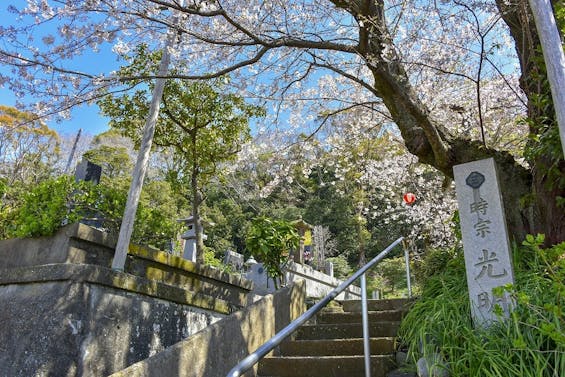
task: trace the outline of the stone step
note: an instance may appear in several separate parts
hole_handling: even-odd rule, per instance
[[[300,340],[288,341],[281,344],[280,349],[281,354],[285,356],[314,356],[363,355],[364,353],[363,338],[356,338],[354,339],[332,339],[310,340]],[[395,342],[393,337],[370,338],[370,350],[372,355],[392,354],[394,351]]]
[[[362,323],[362,312],[325,312],[317,315],[317,324],[327,324],[358,323]],[[368,311],[368,318],[369,322],[389,321],[401,321],[402,317],[405,312],[401,310],[383,310],[379,311]]]
[[[364,377],[364,356],[318,356],[316,357],[267,357],[261,360],[258,369],[258,376],[297,377]],[[371,357],[371,377],[385,377],[387,372],[391,371],[395,366],[392,355],[376,355]]]
[[[358,338],[363,338],[362,324],[358,323],[344,323],[342,324],[327,324],[305,325],[298,327],[296,339],[301,340],[337,339]],[[380,322],[369,322],[369,331],[370,337],[396,337],[400,321],[382,321]]]
[[[369,311],[392,310],[408,310],[412,304],[414,300],[413,298],[402,298],[398,299],[393,299],[371,300],[367,301]],[[341,302],[344,311],[349,312],[361,312],[362,305],[361,300],[346,300]]]

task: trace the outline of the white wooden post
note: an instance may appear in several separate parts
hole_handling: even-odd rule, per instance
[[[159,113],[159,108],[166,80],[164,77],[167,74],[170,61],[169,49],[173,47],[176,39],[177,33],[171,32],[168,37],[162,56],[155,85],[152,95],[152,100],[148,117],[144,126],[142,142],[138,154],[127,199],[118,239],[112,265],[112,269],[123,271],[126,259],[134,223],[144,179],[146,173],[157,120]],[[184,0],[180,0],[180,6],[183,6]],[[178,21],[178,15],[174,23],[176,25]]]
[[[532,10],[541,43],[553,100],[564,156],[565,154],[565,57],[550,0],[529,0],[530,6]]]

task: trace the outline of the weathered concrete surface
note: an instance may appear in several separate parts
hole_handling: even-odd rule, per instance
[[[322,272],[318,271],[307,265],[291,262],[286,267],[284,274],[284,280],[287,284],[291,284],[296,281],[302,279],[306,280],[306,293],[308,297],[314,297],[319,298],[324,297],[343,282]],[[263,264],[259,263],[252,266],[251,270],[246,274],[246,278],[253,281],[254,285],[254,293],[261,295],[266,295],[275,291],[274,280],[268,276]],[[337,300],[354,300],[361,298],[361,291],[359,287],[351,285],[344,292],[337,296]]]
[[[342,281],[318,271],[307,265],[303,265],[295,263],[291,263],[288,267],[285,273],[286,282],[289,284],[299,279],[306,279],[306,289],[308,297],[324,297],[331,291],[341,284]],[[338,300],[355,300],[361,298],[361,290],[358,286],[351,285],[342,293],[335,298]]]
[[[214,377],[223,376],[242,359],[257,348],[285,326],[292,320],[296,318],[306,310],[305,301],[305,281],[298,281],[293,285],[265,297],[251,306],[229,316],[183,341],[148,359],[135,364],[111,376],[112,377],[163,377],[167,376],[184,377]],[[256,369],[247,372],[246,376],[256,376]]]
[[[82,224],[72,224],[61,229],[54,236],[29,239],[13,239],[0,241],[0,269],[10,269],[20,267],[27,267],[57,263],[97,265],[110,268],[115,248],[116,240],[107,234]],[[173,255],[152,248],[130,245],[125,267],[126,273],[186,289],[192,292],[212,296],[226,301],[238,308],[245,306],[248,301],[248,295],[254,284],[238,275],[231,275],[206,266],[201,266]]]
[[[182,288],[143,278],[102,267],[93,265],[59,264],[51,264],[38,266],[13,268],[0,270],[0,288],[9,285],[23,285],[31,283],[49,283],[55,281],[69,280],[78,283],[84,282],[124,290],[133,294],[139,294],[153,297],[173,302],[196,307],[207,310],[211,310],[223,314],[227,314],[235,311],[235,307],[224,300],[198,293],[193,293]]]
[[[107,375],[160,352],[246,305],[252,283],[238,276],[231,276],[214,269],[201,267],[177,257],[148,248],[130,247],[125,273],[110,269],[115,240],[104,233],[84,225],[75,224],[61,229],[55,236],[32,239],[0,240],[0,376],[18,377],[69,376],[91,377]]]
[[[104,376],[157,353],[226,316],[230,306],[226,303],[207,297],[197,297],[179,288],[169,287],[98,266],[59,264],[0,271],[0,294],[2,326],[0,330],[0,376],[21,377],[38,376]],[[23,277],[18,285],[8,283],[18,273]],[[161,292],[166,299],[157,298]],[[214,311],[220,308],[224,314]]]

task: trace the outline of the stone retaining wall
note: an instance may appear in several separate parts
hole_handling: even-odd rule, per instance
[[[252,305],[219,321],[185,340],[176,344],[154,356],[133,365],[109,377],[217,377],[224,376],[241,360],[268,340],[289,323],[306,311],[305,298],[305,281],[299,281],[294,284],[264,297]],[[256,376],[256,366],[244,376]]]
[[[0,338],[0,376],[21,377],[40,376],[105,376],[156,354],[246,306],[252,283],[238,276],[229,275],[210,268],[205,268],[171,255],[148,248],[130,247],[124,273],[110,269],[115,241],[106,234],[84,225],[74,224],[60,230],[55,236],[30,239],[0,240]]]
[[[285,280],[286,284],[291,284],[301,279],[305,279],[307,297],[318,298],[324,297],[331,291],[342,283],[342,281],[316,270],[309,266],[292,262],[285,268]],[[251,270],[245,274],[246,278],[253,281],[254,285],[254,293],[261,295],[272,293],[275,291],[273,279],[268,277],[266,271],[261,263],[252,266]],[[361,298],[361,291],[359,287],[352,285],[337,297],[338,300],[352,300]]]

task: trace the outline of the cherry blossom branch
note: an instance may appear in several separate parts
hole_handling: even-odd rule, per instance
[[[54,65],[45,63],[38,60],[31,59],[18,55],[9,52],[4,50],[0,50],[0,57],[4,56],[8,58],[23,62],[20,65],[16,62],[12,62],[9,64],[16,66],[28,67],[33,66],[40,66],[46,69],[66,74],[70,74],[87,78],[92,79],[96,78],[96,76],[83,72],[72,70],[65,69]]]

